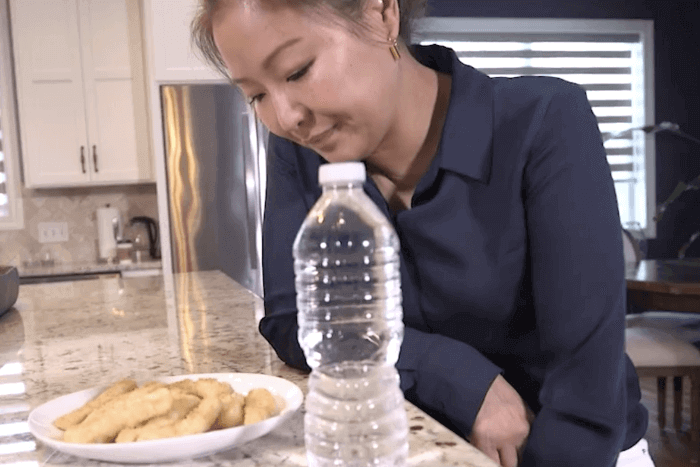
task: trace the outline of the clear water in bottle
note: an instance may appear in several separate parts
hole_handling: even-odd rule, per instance
[[[399,260],[399,240],[392,226],[362,189],[365,173],[361,162],[323,165],[319,177],[324,192],[308,215],[296,238],[294,251],[300,345],[312,370],[306,402],[305,439],[310,467],[323,466],[404,466],[408,455],[408,428],[398,374],[394,368],[403,336]]]

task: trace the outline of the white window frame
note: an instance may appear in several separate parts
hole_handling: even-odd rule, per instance
[[[0,230],[15,230],[24,228],[23,207],[20,188],[19,159],[20,155],[19,151],[15,94],[13,79],[12,54],[8,8],[7,0],[0,0],[0,87],[1,93],[0,100],[2,120],[0,120],[4,158],[4,170],[6,177],[5,181],[8,200],[9,215],[0,217]]]
[[[564,33],[597,34],[639,34],[641,43],[644,64],[643,81],[644,115],[634,115],[630,129],[655,124],[654,47],[653,20],[597,19],[514,18],[486,18],[428,17],[416,22],[413,43],[432,42],[437,33],[443,39],[453,33],[456,41],[465,33],[510,34],[557,34]],[[656,202],[655,142],[653,138],[640,131],[632,131],[632,138],[635,151],[642,150],[645,157],[637,159],[634,170],[635,177],[643,177],[644,190],[636,190],[635,201],[645,194],[646,199],[644,203],[631,202],[625,209],[635,212],[634,218],[643,220],[644,226],[640,223],[626,224],[626,228],[637,231],[646,238],[654,238],[656,234],[656,225],[653,219],[657,209]]]

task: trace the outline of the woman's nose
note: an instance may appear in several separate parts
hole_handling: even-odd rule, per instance
[[[295,99],[293,99],[286,95],[280,95],[275,98],[274,104],[277,120],[279,125],[285,132],[295,136],[304,136],[304,132],[308,128],[309,112],[307,108],[302,103]]]

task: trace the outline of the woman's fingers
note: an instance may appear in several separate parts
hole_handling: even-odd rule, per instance
[[[518,463],[518,456],[517,449],[513,446],[507,446],[499,450],[500,460],[500,465],[503,467],[517,467]]]
[[[496,463],[500,464],[500,457],[498,449],[494,446],[492,445],[488,447],[484,447],[474,446],[478,449],[488,457],[492,459]]]
[[[502,376],[498,374],[486,394],[478,413],[470,435],[470,442],[488,456],[505,467],[517,467],[518,461],[518,451],[523,449],[527,439],[534,414],[529,410],[519,394]]]

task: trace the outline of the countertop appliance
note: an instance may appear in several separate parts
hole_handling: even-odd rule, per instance
[[[99,258],[103,260],[110,260],[116,256],[116,250],[118,242],[122,239],[123,231],[121,216],[118,209],[107,204],[106,206],[97,209],[96,213],[98,234]]]
[[[159,236],[159,230],[157,222],[152,218],[145,216],[137,216],[130,219],[129,224],[131,226],[139,225],[139,224],[143,225],[146,230],[148,241],[148,247],[150,259],[161,259]]]
[[[259,296],[263,296],[262,275],[262,226],[267,160],[267,130],[256,118],[241,94],[228,84],[203,84],[199,85],[170,85],[161,87],[161,101],[163,114],[171,256],[174,273],[207,270],[220,270]]]

